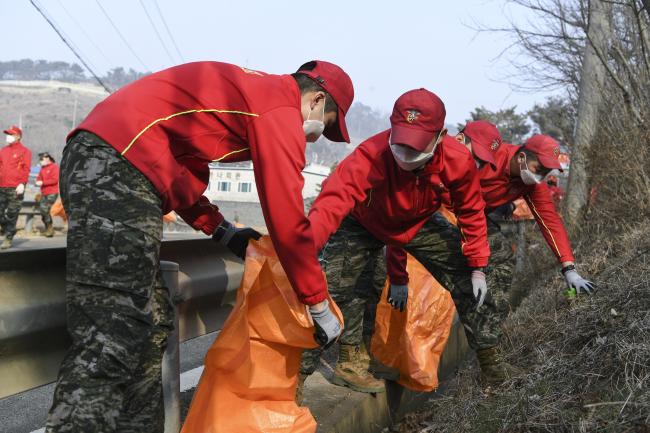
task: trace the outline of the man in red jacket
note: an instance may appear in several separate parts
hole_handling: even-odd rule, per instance
[[[310,223],[304,213],[302,194],[306,141],[314,141],[322,134],[334,141],[349,141],[344,117],[353,99],[353,85],[347,74],[335,64],[311,60],[292,75],[274,75],[220,62],[195,62],[174,67],[149,75],[120,89],[99,104],[70,136],[61,162],[61,195],[69,221],[67,257],[67,315],[72,344],[62,365],[45,431],[50,432],[163,432],[163,423],[160,367],[173,313],[159,274],[159,252],[162,235],[162,215],[173,210],[191,226],[231,249],[238,257],[244,257],[248,241],[261,235],[249,228],[237,229],[202,195],[209,182],[209,163],[252,160],[263,214],[273,243],[293,288],[312,313],[319,343],[326,344],[340,335],[341,326],[326,302],[327,287],[318,260]]]
[[[451,195],[462,232],[457,241],[462,253],[458,259],[463,265],[463,272],[455,272],[460,288],[453,293],[461,314],[472,311],[485,302],[487,309],[493,306],[482,270],[487,265],[490,254],[477,169],[471,154],[453,138],[446,135],[444,103],[435,95],[423,88],[406,92],[396,101],[391,118],[391,128],[372,137],[361,144],[341,163],[325,182],[309,213],[316,249],[321,251],[330,292],[343,312],[346,326],[340,340],[339,358],[333,382],[363,392],[380,392],[384,385],[370,375],[361,348],[364,299],[373,295],[355,292],[356,284],[368,262],[380,256],[385,245],[406,246],[426,268],[438,274],[437,263],[431,260],[422,246],[427,243],[430,217],[439,208],[444,192]],[[317,368],[321,350],[304,352],[300,383]],[[403,310],[407,295],[406,285],[391,286],[390,301]]]
[[[59,168],[54,159],[48,152],[39,154],[41,169],[38,175],[35,184],[41,188],[41,198],[39,202],[39,211],[42,217],[42,220],[46,228],[43,236],[52,237],[54,233],[52,218],[50,214],[50,209],[58,197],[59,189]]]
[[[16,224],[24,195],[25,187],[28,181],[32,155],[30,150],[21,143],[22,131],[18,126],[13,126],[3,131],[6,136],[6,145],[0,151],[0,229],[5,237],[1,245],[0,249],[7,249],[11,247],[13,238],[16,232]]]
[[[553,138],[543,135],[534,135],[522,147],[501,142],[500,136],[494,126],[485,121],[469,122],[456,138],[472,152],[477,162],[482,162],[486,149],[486,141],[476,139],[482,130],[485,137],[492,136],[496,144],[495,165],[483,164],[479,171],[482,194],[486,204],[486,215],[501,206],[520,198],[525,199],[548,244],[562,266],[562,272],[570,288],[589,293],[594,289],[593,284],[580,276],[576,270],[569,240],[560,217],[556,210],[547,185],[543,180],[553,169],[562,169],[558,159],[560,149],[558,144]],[[509,242],[501,232],[498,223],[487,216],[489,242],[492,255],[487,273],[492,293],[498,294],[501,301],[500,315],[494,316],[493,337],[480,342],[477,352],[483,379],[489,383],[498,383],[521,372],[517,368],[503,361],[499,354],[498,342],[501,334],[500,324],[509,309],[509,295],[513,274],[513,252]],[[391,283],[408,281],[405,259],[406,252],[398,248],[388,248],[388,272]],[[447,222],[446,228],[438,231],[435,241],[453,245],[459,231]],[[452,197],[445,195],[442,201],[449,207],[453,201]],[[441,227],[445,225],[441,216],[434,215],[441,223]]]

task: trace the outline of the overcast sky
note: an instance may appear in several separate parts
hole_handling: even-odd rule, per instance
[[[39,4],[48,12],[100,73],[117,66],[131,67],[137,70],[159,70],[174,64],[198,60],[219,60],[273,73],[291,73],[303,62],[316,58],[335,62],[345,69],[353,79],[356,92],[355,100],[387,112],[400,94],[412,88],[424,87],[438,94],[446,102],[449,123],[461,122],[474,107],[481,105],[493,110],[514,105],[524,111],[548,95],[538,93],[515,93],[501,79],[512,72],[506,60],[494,60],[510,42],[504,35],[477,33],[469,27],[475,21],[491,26],[505,25],[508,19],[527,19],[524,12],[506,4],[506,0],[405,0],[393,1],[331,0],[309,1],[255,0],[238,1],[194,0],[156,0],[183,58],[178,55],[163,25],[154,0],[38,0]],[[75,57],[27,0],[0,0],[3,40],[0,60],[14,60],[23,58],[76,61]],[[134,50],[135,56],[121,40],[98,5],[98,1]],[[165,51],[145,13],[141,3],[145,5],[171,55]]]

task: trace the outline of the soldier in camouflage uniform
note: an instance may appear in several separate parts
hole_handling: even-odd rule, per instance
[[[61,166],[61,193],[69,220],[67,252],[67,322],[72,344],[62,363],[45,432],[137,432],[162,431],[164,419],[162,400],[161,362],[168,335],[173,328],[173,310],[168,291],[163,285],[159,270],[159,253],[162,236],[162,216],[161,199],[149,180],[109,145],[91,133],[81,131],[71,139],[65,149]]]
[[[373,310],[386,275],[376,264],[385,264],[384,246],[405,246],[426,251],[431,216],[439,209],[442,195],[446,193],[452,197],[464,235],[456,237],[457,246],[439,242],[447,255],[458,253],[457,262],[448,266],[466,285],[457,298],[474,309],[485,300],[490,304],[493,298],[487,295],[486,279],[480,268],[487,265],[489,254],[486,226],[476,164],[468,151],[452,138],[447,136],[444,127],[445,108],[440,98],[425,89],[416,89],[402,95],[395,104],[391,118],[391,129],[380,133],[363,142],[343,161],[326,181],[309,214],[315,243],[321,253],[330,293],[343,312],[345,327],[339,343],[339,357],[334,371],[333,382],[361,392],[380,392],[384,384],[369,373],[369,362],[362,349],[363,334],[368,339],[374,313],[367,314],[368,320],[363,323],[365,310]],[[320,355],[319,349],[303,353],[300,378],[308,377],[317,366]],[[392,304],[403,309],[405,302],[390,284],[389,297]],[[441,265],[432,254],[426,264],[432,267]]]
[[[29,178],[32,154],[30,150],[21,143],[22,131],[18,126],[13,126],[3,131],[6,136],[6,145],[0,148],[0,233],[5,237],[0,245],[1,250],[10,248],[17,230],[16,225],[24,196],[25,188]]]
[[[35,184],[41,188],[41,196],[38,202],[38,209],[45,227],[44,235],[51,238],[54,234],[53,221],[50,212],[53,205],[57,200],[59,191],[58,185],[59,181],[59,168],[54,159],[47,151],[39,154],[41,169],[38,175]]]

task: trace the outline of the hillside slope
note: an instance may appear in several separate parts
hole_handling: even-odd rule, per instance
[[[523,377],[513,379],[496,388],[486,390],[478,381],[478,367],[473,359],[461,369],[441,398],[432,400],[425,410],[408,417],[396,430],[402,432],[440,433],[545,432],[580,432],[649,433],[650,428],[650,224],[648,220],[625,235],[599,241],[582,251],[581,270],[598,284],[599,289],[593,297],[566,298],[560,293],[565,289],[564,282],[555,269],[536,274],[544,277],[528,279],[530,294],[508,319],[505,328],[505,359],[527,371]]]

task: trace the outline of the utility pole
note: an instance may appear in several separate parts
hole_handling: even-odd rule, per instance
[[[607,49],[611,36],[611,2],[603,0],[590,0],[589,5],[589,18],[587,32],[587,39],[583,57],[578,100],[578,110],[575,128],[566,201],[566,221],[571,232],[580,226],[589,198],[589,178],[587,170],[588,163],[587,158],[596,135],[603,96],[605,82],[606,70],[598,54],[607,53]]]

